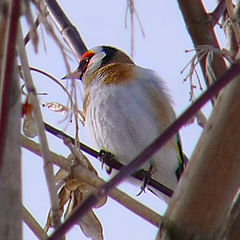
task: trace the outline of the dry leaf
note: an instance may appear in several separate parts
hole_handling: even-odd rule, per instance
[[[185,125],[190,125],[194,123],[195,119],[196,119],[199,126],[203,128],[204,128],[205,124],[206,126],[207,119],[206,117],[201,110],[197,112],[196,115],[195,115],[191,118],[190,119]]]
[[[62,182],[64,183],[58,194],[59,203],[61,218],[64,214],[64,218],[68,217],[76,207],[84,201],[87,197],[94,189],[94,187],[90,185],[83,181],[78,180],[73,178],[69,173],[62,169],[60,169],[56,175],[56,181],[58,184]],[[93,240],[103,240],[103,230],[100,222],[97,218],[93,211],[91,210],[79,221],[79,225],[81,229],[85,235]],[[84,168],[88,169],[97,176],[97,173],[89,161],[74,145],[69,146],[73,154],[68,155],[68,159],[71,163],[80,165]],[[48,216],[46,225],[44,229],[48,231],[51,226],[52,228],[52,215],[50,210]],[[96,207],[102,206],[106,203],[107,197],[100,201]],[[64,213],[64,207],[67,205],[66,209]],[[71,143],[67,143],[68,145]]]
[[[33,105],[29,103],[28,98],[27,96],[25,103],[22,104],[22,116],[24,120],[23,125],[23,131],[26,136],[32,138],[36,137],[38,135],[37,130],[36,121],[35,123],[35,118],[33,116]]]
[[[37,136],[38,135],[37,130],[37,128],[35,120],[33,116],[32,117],[26,118],[24,119],[23,126],[23,133],[28,137],[33,138]]]
[[[196,115],[197,122],[199,125],[200,126],[203,128],[204,128],[207,122],[207,118],[206,117],[203,113],[202,111],[198,111]]]
[[[51,111],[56,112],[63,114],[65,114],[70,111],[71,111],[71,109],[64,105],[56,102],[48,102],[50,103],[46,103],[41,106],[46,107],[50,109]],[[78,118],[84,127],[85,118],[83,112],[79,110],[77,110],[77,114]]]
[[[80,221],[79,220],[79,225],[81,229],[85,235],[93,240],[103,240],[103,230],[101,224],[96,216],[92,210],[90,210],[87,214],[86,213]]]
[[[58,112],[64,114],[68,111],[68,108],[65,106],[59,103],[55,102],[50,102],[42,105],[44,106],[42,107],[46,107],[55,112]]]

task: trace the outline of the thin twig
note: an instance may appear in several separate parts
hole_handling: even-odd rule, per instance
[[[30,1],[25,1],[25,8],[26,6],[25,15],[26,19],[28,24],[30,28],[30,30],[27,35],[28,37],[28,42],[31,38],[35,52],[36,53],[38,52],[38,48],[39,38],[37,32],[37,28],[39,24],[38,18],[34,24],[33,16],[31,8]],[[25,45],[26,43],[26,36],[24,39]]]
[[[40,23],[38,17],[33,24],[32,26],[32,30],[31,28],[30,30],[26,35],[24,38],[24,44],[27,45],[31,38],[32,31],[35,31],[35,33]]]
[[[81,56],[83,53],[87,51],[87,49],[84,43],[76,29],[69,20],[65,14],[62,10],[59,4],[54,0],[44,0],[46,1],[41,0],[39,5],[35,3],[38,7],[40,12],[41,8],[41,4],[44,3],[49,11],[50,16],[62,35],[64,39],[67,43],[77,59],[80,63]],[[62,44],[55,33],[51,25],[46,20],[46,16],[45,18],[43,14],[43,22],[46,28],[51,35],[59,46],[64,58],[67,65],[67,71],[70,72],[70,69],[67,63],[66,57],[63,50],[64,49]],[[75,141],[77,145],[78,140],[79,126],[78,122],[77,99],[77,95],[75,94],[76,90],[75,82],[71,81],[72,92],[75,93],[71,96],[74,96],[75,103],[73,106],[75,122],[76,125],[75,130]]]
[[[136,17],[140,26],[140,27],[143,37],[145,37],[144,29],[139,16],[137,12],[134,4],[134,0],[127,0],[127,5],[125,13],[125,26],[127,29],[127,17],[128,9],[130,13],[131,25],[130,29],[131,35],[131,57],[135,56],[134,55],[134,30],[135,28],[134,13]]]
[[[77,111],[77,115],[79,116],[79,119],[84,126],[84,119],[85,121],[83,113],[79,110],[78,109],[76,106],[74,108],[74,102],[70,94],[64,85],[60,82],[54,77],[48,73],[39,69],[33,67],[29,67],[31,71],[34,71],[42,74],[49,78],[59,86],[61,87],[63,91],[67,94],[69,101],[70,101],[71,111]],[[21,66],[19,66],[20,71],[21,70]]]

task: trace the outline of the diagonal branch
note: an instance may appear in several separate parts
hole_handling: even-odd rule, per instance
[[[65,14],[58,3],[54,0],[45,0],[51,16],[59,31],[62,34],[63,38],[69,46],[70,48],[73,52],[76,58],[80,61],[81,57],[82,54],[87,51],[87,48],[82,39],[76,28],[70,21]]]
[[[148,185],[152,187],[166,195],[166,196],[171,197],[174,191],[170,189],[162,184],[151,178],[148,183]],[[48,132],[61,139],[69,139],[74,145],[74,138],[59,130],[46,123],[45,122],[45,127]],[[119,162],[115,159],[114,158],[108,159],[106,158],[103,163],[110,167],[117,170],[120,170],[124,165]],[[79,145],[80,145],[80,149],[85,152],[96,158],[99,158],[100,154],[100,153],[84,144],[80,142]],[[132,176],[133,177],[141,181],[141,183],[144,179],[147,173],[147,171],[140,169],[133,173]]]
[[[41,227],[37,221],[35,219],[23,205],[22,207],[22,216],[25,223],[32,231],[38,238],[39,240],[43,240],[47,239],[48,235],[46,233]]]
[[[104,196],[106,195],[125,178],[130,175],[143,164],[170,139],[173,137],[180,128],[183,125],[195,114],[199,111],[200,108],[227,84],[237,76],[240,74],[240,63],[236,63],[231,66],[231,68],[224,73],[216,82],[212,84],[206,92],[199,98],[178,118],[168,127],[164,130],[162,134],[150,145],[138,156],[126,166],[116,175],[108,182],[101,187],[95,194],[93,193],[85,200],[59,228],[50,236],[49,240],[57,240],[63,235],[93,206]]]
[[[239,146],[240,138],[240,114],[239,110],[240,102],[240,83],[239,85],[240,77],[236,75],[234,81],[230,83],[219,96],[217,103],[200,139],[187,168],[183,175],[170,203],[160,233],[162,240],[169,239],[170,235],[172,240],[179,239],[220,239],[224,230],[224,225],[228,216],[232,203],[234,197],[239,188],[240,176],[240,150]],[[238,68],[238,72],[240,71],[238,63]]]
[[[128,196],[128,195],[117,189],[113,189],[109,196],[116,201],[146,220],[152,224],[157,227],[159,226],[161,220],[161,216],[157,214],[153,211],[137,201]],[[95,188],[101,187],[105,182],[90,171],[86,169],[81,166],[72,166],[71,162],[70,162],[62,156],[58,155],[54,152],[50,152],[51,158],[53,163],[60,167],[68,172],[73,175],[73,177],[79,180],[79,181],[83,181],[89,184]],[[39,145],[33,141],[23,136],[21,138],[22,146],[31,151],[35,154],[41,157],[41,153]]]

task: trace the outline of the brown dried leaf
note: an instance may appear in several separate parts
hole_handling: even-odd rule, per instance
[[[190,119],[185,125],[190,125],[194,123],[195,119],[196,119],[199,126],[203,128],[204,128],[205,124],[206,126],[207,119],[201,110],[197,112],[196,115],[195,115],[191,118]]]
[[[64,218],[70,215],[75,208],[84,201],[87,197],[94,189],[94,187],[84,181],[81,181],[72,177],[69,173],[62,169],[60,169],[56,175],[56,180],[57,184],[64,183],[64,185],[61,189],[58,194],[59,204],[61,216],[64,214]],[[99,240],[103,239],[102,227],[99,221],[92,211],[86,215],[79,223],[82,230],[86,236],[94,240]],[[93,173],[97,176],[97,173],[87,158],[73,145],[65,140],[65,142],[73,153],[68,156],[68,160],[73,164],[73,166],[77,164]],[[47,222],[45,227],[46,231],[52,226],[52,216],[50,211],[48,215]],[[94,207],[100,207],[104,205],[107,201],[107,197],[105,197]],[[67,207],[65,213],[64,212],[64,207],[67,203]]]
[[[98,219],[92,210],[85,214],[79,222],[79,225],[82,231],[85,235],[93,240],[103,240],[103,231],[102,226]]]
[[[33,138],[37,136],[38,134],[37,129],[36,122],[33,116],[29,116],[29,117],[24,118],[23,127],[23,133],[28,137]]]
[[[52,211],[50,210],[48,214],[47,221],[45,225],[44,230],[46,232],[48,232],[49,228],[53,227],[52,215]],[[60,208],[59,211],[60,216],[62,216],[64,209],[62,208]]]
[[[69,160],[73,162],[77,162],[85,167],[95,174],[97,176],[98,176],[96,171],[86,156],[74,146],[70,143],[67,143],[65,142],[73,153],[68,156],[68,160]],[[78,181],[78,187],[80,187],[82,193],[83,192],[89,194],[94,188],[85,182],[82,182]],[[107,197],[105,197],[99,201],[95,207],[96,208],[102,207],[106,202],[107,201]]]
[[[198,111],[196,115],[196,117],[198,125],[202,127],[203,128],[204,128],[207,122],[207,118],[206,117],[203,113],[202,111]]]
[[[88,237],[94,240],[102,240],[103,238],[103,230],[100,222],[93,212],[92,210],[85,215],[83,217],[79,222],[79,225],[83,233]],[[88,194],[85,190],[87,190],[83,188],[79,187],[76,190],[71,192],[71,198],[68,204],[67,209],[65,213],[65,218],[69,216],[74,209],[86,198]]]
[[[55,180],[57,184],[61,183],[63,181],[69,176],[69,174],[66,170],[62,169],[61,169],[56,173],[55,178]]]
[[[60,191],[58,195],[59,201],[59,207],[63,209],[65,204],[68,202],[71,195],[71,191],[65,187],[63,187]]]

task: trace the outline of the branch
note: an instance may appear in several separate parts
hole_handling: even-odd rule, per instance
[[[39,224],[35,219],[23,205],[22,208],[22,216],[24,221],[27,225],[38,238],[38,239],[43,240],[47,239],[48,237],[48,236],[44,230],[43,230]]]
[[[178,3],[187,27],[189,33],[192,39],[193,43],[195,47],[202,45],[208,45],[218,49],[220,48],[215,35],[211,21],[210,15],[207,14],[205,10],[201,0],[194,1],[194,4],[192,4],[192,0],[178,0]],[[212,62],[213,69],[215,74],[215,78],[218,79],[226,69],[225,61],[220,56],[216,55]],[[207,71],[205,65],[206,57],[201,62],[201,67],[206,84],[209,87],[214,81],[208,77]]]
[[[146,220],[152,224],[157,227],[159,226],[161,220],[161,216],[157,214],[153,211],[130,197],[128,195],[117,189],[113,189],[109,196],[139,216]],[[72,166],[71,162],[70,162],[62,156],[57,154],[53,152],[49,152],[53,163],[65,170],[75,178],[81,181],[83,181],[89,184],[95,188],[101,187],[105,182],[90,171],[81,166]],[[36,155],[41,156],[40,146],[33,141],[23,136],[21,138],[22,146],[31,151]]]
[[[53,168],[50,156],[47,139],[45,133],[43,121],[39,104],[35,87],[32,80],[28,63],[27,56],[25,50],[23,36],[22,31],[20,26],[19,29],[18,45],[19,53],[22,65],[23,74],[27,91],[29,96],[30,101],[33,106],[33,111],[34,117],[36,121],[38,132],[39,139],[41,144],[41,149],[43,157],[44,163],[44,168],[45,176],[47,181],[50,198],[53,214],[53,221],[54,227],[60,226],[61,222],[59,212],[58,199],[57,194],[57,190],[54,177]]]
[[[235,79],[222,93],[219,97],[216,105],[204,131],[194,152],[186,170],[183,174],[180,182],[170,202],[169,207],[165,216],[165,220],[160,231],[161,240],[167,239],[171,236],[171,240],[178,239],[220,239],[224,229],[225,222],[232,204],[233,199],[239,187],[240,177],[240,163],[239,159],[240,151],[239,145],[240,139],[240,114],[239,110],[240,102],[240,83],[240,75],[230,76]],[[238,63],[235,67],[236,73],[240,71],[240,67]]]
[[[174,191],[170,189],[162,184],[151,178],[148,183],[148,185],[152,187],[166,195],[166,196],[171,197]],[[48,132],[61,139],[69,139],[74,145],[75,139],[63,132],[53,127],[46,123],[45,122],[45,127]],[[116,159],[112,158],[110,159],[106,158],[103,163],[110,167],[117,170],[120,170],[124,165],[117,161]],[[99,159],[100,153],[84,144],[80,142],[80,149],[83,151],[96,158]],[[147,171],[146,171],[142,169],[138,170],[134,173],[131,176],[142,182],[144,179],[147,173]]]
[[[61,34],[62,34],[63,38],[69,46],[70,48],[73,52],[75,56],[78,60],[80,62],[82,54],[87,51],[87,48],[84,43],[81,37],[76,28],[70,21],[65,14],[58,3],[54,0],[45,0],[45,4],[46,3],[50,13],[50,15],[58,29]]]
[[[230,212],[229,217],[226,221],[226,229],[223,236],[227,238],[224,239],[232,240],[239,239],[240,237],[240,231],[239,233],[240,225],[240,194],[239,189],[237,195],[234,200],[233,205]]]
[[[212,18],[213,18],[212,25],[215,26],[219,21],[219,20],[223,15],[226,9],[226,4],[225,0],[220,0],[217,6],[211,14]]]
[[[19,21],[21,1],[17,0],[15,1],[1,1],[0,6],[0,33],[1,31],[0,48],[1,67],[0,74],[0,101],[1,105],[0,110],[0,177],[0,204],[1,208],[0,213],[0,238],[7,239],[22,240],[22,225],[21,210],[20,206],[21,202],[21,163],[20,142],[19,140],[21,108],[20,101],[20,91],[17,73],[16,58],[16,40]]]
[[[227,84],[240,73],[240,64],[238,63],[232,65],[230,69],[225,72],[216,82],[212,84],[209,88],[201,97],[196,100],[194,104],[189,107],[185,112],[163,131],[161,135],[151,144],[138,156],[126,166],[116,175],[105,184],[101,187],[100,187],[96,193],[92,193],[71,215],[49,238],[49,240],[54,240],[58,239],[64,234],[90,209],[103,197],[111,192],[113,188],[117,186],[123,179],[130,175],[137,169],[147,161],[157,151],[168,141],[173,137],[180,128],[183,125],[192,117],[197,113],[202,106]]]
[[[14,81],[13,75],[13,71],[16,57],[16,53],[15,49],[16,45],[18,24],[19,24],[20,10],[21,5],[20,0],[12,1],[5,2],[0,4],[1,12],[3,14],[0,18],[1,18],[1,55],[3,54],[0,62],[1,64],[0,76],[1,87],[0,92],[1,96],[0,105],[1,103],[0,110],[0,171],[1,169],[1,163],[5,149],[6,145],[7,130],[7,126],[9,121],[9,108],[11,97],[11,92],[10,94],[11,86],[11,81]]]
[[[237,46],[238,49],[236,54],[236,58],[239,59],[240,55],[239,57],[240,52],[239,48],[240,44],[240,31],[238,19],[239,17],[236,15],[239,13],[235,14],[235,13],[233,4],[231,0],[226,0],[226,5],[229,17],[231,21],[231,26],[234,32],[234,39],[236,40]]]

